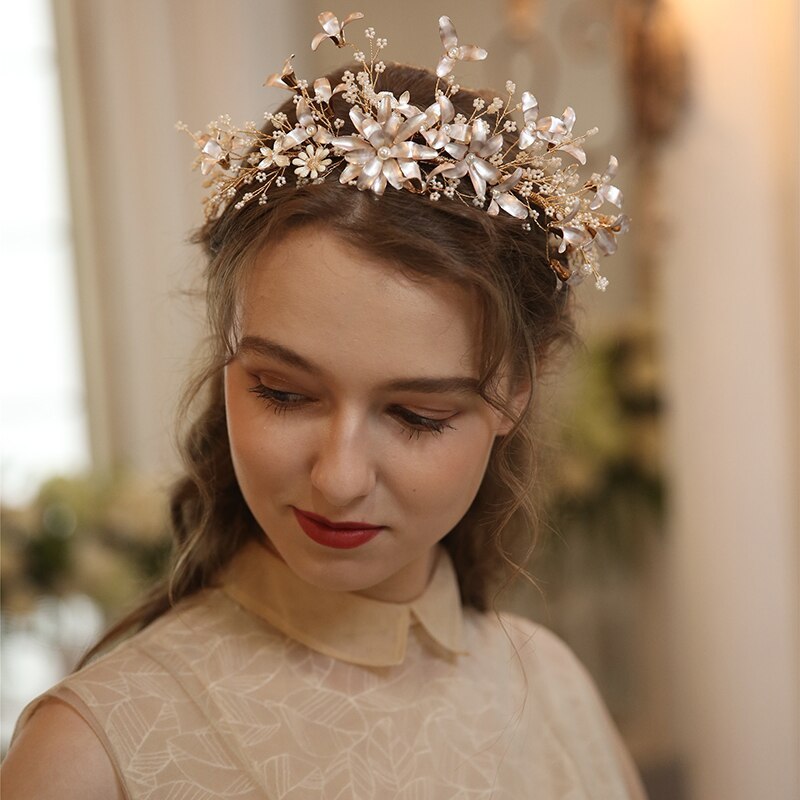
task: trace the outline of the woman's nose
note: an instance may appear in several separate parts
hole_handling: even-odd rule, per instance
[[[359,425],[356,419],[328,420],[325,425],[311,471],[311,483],[324,497],[327,502],[336,507],[345,507],[355,501],[368,495],[375,486],[376,476],[373,454],[363,425]]]

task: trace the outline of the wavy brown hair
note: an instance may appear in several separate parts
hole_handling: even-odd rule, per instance
[[[490,607],[492,594],[506,565],[520,571],[509,555],[509,543],[516,532],[526,537],[529,551],[535,542],[537,523],[534,497],[536,452],[532,426],[534,402],[530,399],[520,414],[514,415],[508,398],[498,394],[500,371],[511,376],[512,385],[536,386],[557,345],[572,338],[568,289],[560,288],[547,261],[545,233],[534,226],[526,232],[519,220],[503,214],[496,217],[457,200],[432,202],[426,197],[388,187],[383,196],[339,184],[336,175],[328,175],[324,182],[270,189],[267,204],[249,203],[237,211],[231,203],[218,219],[210,221],[193,236],[207,254],[205,280],[210,349],[206,365],[188,386],[179,412],[182,420],[190,420],[180,443],[185,472],[173,487],[170,503],[174,548],[170,572],[131,613],[114,625],[84,657],[82,664],[119,637],[146,627],[179,601],[208,586],[246,540],[264,535],[248,508],[235,478],[229,447],[222,382],[223,368],[236,352],[235,332],[238,297],[253,261],[263,249],[274,247],[290,232],[305,229],[311,235],[322,227],[366,255],[419,280],[443,281],[464,287],[475,297],[480,309],[480,392],[484,399],[515,422],[510,432],[496,440],[482,485],[466,514],[443,539],[457,572],[463,605],[483,611]],[[390,63],[381,77],[381,88],[397,95],[409,90],[412,103],[424,108],[433,100],[436,78],[429,71]],[[487,95],[461,89],[452,99],[457,112],[470,116],[475,98]],[[331,100],[335,115],[347,121],[348,105],[337,95]],[[287,102],[279,109],[295,122],[293,103]],[[344,69],[328,75],[332,85],[339,83]],[[348,121],[340,135],[355,133]],[[468,181],[459,190],[469,194]]]

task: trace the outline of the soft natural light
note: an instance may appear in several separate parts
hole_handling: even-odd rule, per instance
[[[13,24],[3,25],[0,68],[6,77],[3,112],[7,148],[4,169],[4,190],[0,194],[0,257],[3,265],[0,280],[0,339],[3,343],[2,370],[0,374],[0,437],[3,502],[13,504],[29,498],[46,476],[87,468],[89,460],[66,181],[65,153],[52,14],[49,0],[29,0],[14,5]]]

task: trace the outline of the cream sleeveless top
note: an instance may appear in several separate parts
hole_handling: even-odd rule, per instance
[[[304,582],[264,547],[254,541],[241,550],[217,587],[196,594],[142,631],[33,701],[20,716],[18,732],[46,697],[57,697],[74,708],[96,732],[111,758],[126,796],[132,800],[196,800],[207,798],[279,800],[494,798],[498,800],[608,800],[643,797],[637,777],[589,677],[564,644],[545,629],[519,617],[462,611],[455,572],[443,548],[430,584],[420,598],[408,604],[385,603],[353,594],[322,591]]]

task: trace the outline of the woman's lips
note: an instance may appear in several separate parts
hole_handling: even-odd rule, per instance
[[[321,545],[334,548],[347,549],[358,547],[373,539],[384,527],[362,522],[344,522],[334,523],[321,516],[292,507],[293,512],[302,530],[314,541]]]

